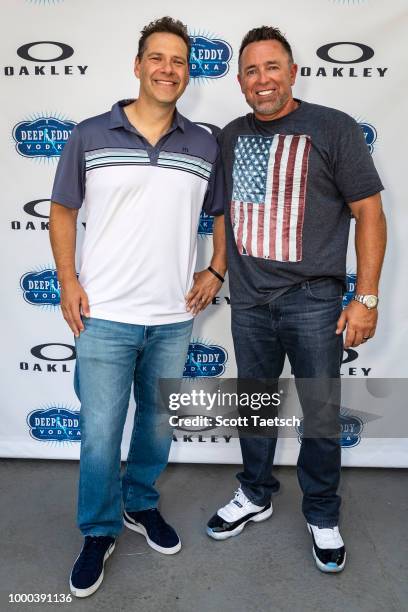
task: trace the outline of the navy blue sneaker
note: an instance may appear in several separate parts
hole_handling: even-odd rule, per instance
[[[144,535],[150,547],[159,552],[170,555],[178,552],[181,548],[181,542],[177,534],[173,528],[165,522],[157,508],[134,512],[124,511],[124,524],[130,529]]]
[[[94,593],[102,583],[104,575],[104,566],[105,562],[113,552],[115,547],[115,538],[106,536],[86,536],[84,544],[80,554],[76,560],[71,573],[70,582],[70,589],[72,594],[77,597],[86,597]]]

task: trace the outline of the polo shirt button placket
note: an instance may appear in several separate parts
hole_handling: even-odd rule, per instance
[[[147,151],[150,161],[152,165],[157,165],[157,162],[159,154],[159,150],[157,147],[153,147],[149,145],[147,149]]]

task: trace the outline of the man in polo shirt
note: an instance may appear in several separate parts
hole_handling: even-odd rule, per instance
[[[178,535],[162,518],[157,507],[159,496],[154,483],[167,464],[172,435],[167,417],[158,410],[158,378],[181,378],[185,364],[194,315],[207,306],[220,288],[226,268],[223,223],[223,196],[216,141],[211,135],[179,114],[175,105],[188,83],[189,39],[185,25],[166,16],[143,29],[135,62],[135,75],[141,80],[138,100],[115,103],[110,112],[83,121],[74,129],[61,157],[54,183],[50,221],[51,241],[61,285],[61,305],[64,317],[75,335],[77,358],[75,388],[81,403],[81,446],[78,512],[78,525],[85,537],[84,545],[71,573],[70,587],[73,594],[81,598],[92,594],[102,582],[104,562],[114,550],[116,538],[124,525],[144,536],[151,547],[164,554],[174,554],[182,547]],[[214,226],[214,252],[210,268],[195,275],[197,230],[202,207],[207,214],[216,216]],[[126,469],[121,481],[120,474],[121,442],[132,382],[134,386],[136,410]],[[80,256],[78,281],[75,266],[76,215],[83,204],[85,208],[86,230]]]

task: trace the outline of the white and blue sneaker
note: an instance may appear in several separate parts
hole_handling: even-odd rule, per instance
[[[269,518],[272,514],[273,510],[271,501],[264,506],[257,506],[248,499],[240,487],[235,493],[234,498],[225,506],[219,509],[215,515],[208,522],[206,531],[209,536],[217,540],[223,540],[241,533],[248,522],[260,522]]]
[[[312,536],[313,542],[312,554],[319,570],[326,573],[337,573],[344,569],[346,559],[346,555],[344,543],[337,526],[329,528],[323,528],[307,523],[308,529]]]

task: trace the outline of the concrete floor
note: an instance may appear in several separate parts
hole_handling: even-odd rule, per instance
[[[177,528],[183,543],[182,551],[174,556],[164,556],[149,548],[143,537],[128,530],[124,531],[111,558],[106,564],[104,584],[92,597],[63,604],[9,604],[9,593],[69,593],[68,579],[72,564],[82,546],[82,537],[75,526],[77,462],[64,461],[3,460],[0,464],[2,539],[0,562],[0,612],[27,610],[81,610],[104,612],[162,611],[189,612],[301,612],[331,611],[392,612],[408,611],[408,470],[344,469],[342,483],[343,508],[341,528],[348,552],[348,562],[343,574],[323,575],[316,569],[311,554],[311,541],[300,511],[301,499],[294,468],[276,468],[282,484],[281,491],[274,499],[274,515],[264,523],[249,525],[240,536],[224,542],[212,541],[204,532],[205,522],[218,507],[226,502],[234,490],[236,466],[210,465],[170,465],[159,483],[162,494],[161,509],[166,519]]]

